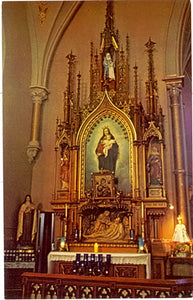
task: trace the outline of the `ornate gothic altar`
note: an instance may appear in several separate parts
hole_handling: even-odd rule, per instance
[[[159,223],[166,213],[167,203],[165,188],[164,157],[164,130],[162,109],[158,104],[158,84],[155,77],[153,54],[156,45],[150,38],[145,45],[148,63],[146,86],[146,110],[143,106],[138,94],[138,68],[136,64],[132,69],[129,63],[129,39],[127,35],[125,49],[121,48],[119,35],[114,26],[113,1],[107,1],[105,29],[101,34],[101,42],[98,50],[91,42],[90,63],[90,91],[89,102],[80,108],[81,75],[78,73],[76,83],[76,57],[72,52],[67,56],[68,66],[68,78],[67,89],[64,95],[64,119],[57,119],[56,126],[55,165],[55,177],[53,199],[51,203],[56,214],[55,225],[55,237],[65,237],[67,242],[73,250],[86,248],[96,242],[107,247],[108,251],[116,245],[129,251],[125,245],[133,247],[138,243],[138,239],[142,238],[147,242],[152,238],[159,238]],[[134,80],[134,91],[130,90],[130,80]]]

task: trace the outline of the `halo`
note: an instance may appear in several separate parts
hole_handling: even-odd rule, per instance
[[[109,131],[109,127],[107,126],[106,126],[101,129],[105,130],[103,129],[108,129]]]

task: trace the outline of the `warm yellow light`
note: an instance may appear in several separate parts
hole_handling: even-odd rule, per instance
[[[65,237],[62,237],[60,241],[60,247],[62,250],[65,246]]]
[[[64,248],[65,244],[65,242],[61,242],[60,246],[61,244],[61,248]]]
[[[94,246],[94,252],[97,253],[98,251],[98,243],[95,243]]]
[[[173,210],[174,208],[175,207],[171,204],[169,204],[169,209]]]

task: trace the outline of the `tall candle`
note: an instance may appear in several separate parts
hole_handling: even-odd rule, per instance
[[[65,218],[67,218],[67,202],[65,205]]]
[[[95,254],[91,254],[91,261],[94,262],[95,262]]]
[[[103,262],[103,254],[99,254],[98,257],[98,261]]]
[[[143,219],[144,216],[144,204],[142,200],[141,205],[141,215]]]
[[[82,232],[82,217],[80,214],[79,221],[79,240],[81,240]]]
[[[141,205],[141,219],[142,217],[141,224],[141,234],[143,239],[144,237],[144,203],[142,200]]]
[[[77,225],[77,219],[76,221],[77,218],[76,209],[75,207],[74,214],[74,229],[76,229]]]
[[[108,264],[111,263],[111,256],[112,255],[108,254],[106,256],[106,261]]]
[[[67,222],[64,227],[64,236],[67,237]]]

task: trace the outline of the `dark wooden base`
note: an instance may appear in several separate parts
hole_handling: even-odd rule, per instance
[[[193,278],[193,258],[187,257],[169,257],[167,261],[167,272],[166,276],[169,280],[169,278],[174,279]]]
[[[88,276],[84,276],[56,274],[25,273],[22,275],[23,279],[23,292],[22,299],[35,299],[39,298],[44,299],[53,299],[57,297],[59,299],[97,299],[106,298],[112,299],[135,298],[168,298],[191,297],[193,288],[192,287],[192,279],[176,280],[159,280],[141,279],[121,277]]]
[[[124,264],[111,264],[109,270],[109,274],[108,276],[114,277],[118,277],[137,278],[142,278],[140,279],[146,278],[146,266],[144,265]],[[68,261],[57,261],[59,262],[55,262],[54,273],[57,274],[65,274],[72,275],[73,273],[73,263]]]

